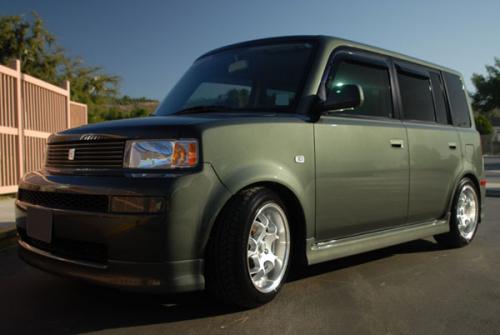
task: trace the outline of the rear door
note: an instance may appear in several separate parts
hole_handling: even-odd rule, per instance
[[[396,61],[396,65],[402,117],[408,132],[408,140],[410,160],[410,184],[408,222],[413,223],[439,218],[445,215],[449,198],[458,174],[461,168],[460,161],[461,157],[460,140],[458,133],[451,123],[442,77],[439,71],[426,68],[412,64]]]
[[[409,181],[408,152],[406,131],[395,112],[389,61],[384,57],[352,51],[336,52],[326,79],[322,85],[325,94],[345,84],[353,84],[360,85],[364,92],[364,102],[360,107],[353,110],[338,111],[325,114],[314,124],[315,129],[317,213],[316,235],[317,241],[348,236],[397,226],[405,223],[408,207],[408,185]]]

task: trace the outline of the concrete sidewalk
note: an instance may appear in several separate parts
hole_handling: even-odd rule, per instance
[[[16,232],[15,231],[15,212],[14,208],[15,198],[2,198],[0,201],[0,241],[15,236]]]

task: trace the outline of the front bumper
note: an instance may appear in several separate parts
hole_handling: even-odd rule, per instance
[[[37,172],[26,175],[18,186],[23,190],[92,195],[121,196],[126,195],[163,197],[166,202],[165,212],[158,214],[116,214],[109,212],[92,212],[77,210],[50,208],[16,200],[16,223],[19,236],[19,256],[33,266],[52,273],[125,289],[160,292],[181,292],[204,289],[203,264],[204,250],[212,225],[219,210],[231,195],[220,182],[209,164],[205,164],[197,173],[167,176],[160,178],[139,178],[108,176],[63,176]],[[52,242],[46,243],[29,237],[26,231],[27,211],[29,207],[38,207],[52,212]]]
[[[146,263],[142,262],[109,261],[105,264],[82,261],[61,257],[32,246],[20,239],[18,249],[19,257],[29,264],[47,272],[98,284],[133,291],[160,293],[183,292],[200,290],[204,289],[203,263],[202,259],[171,262]]]

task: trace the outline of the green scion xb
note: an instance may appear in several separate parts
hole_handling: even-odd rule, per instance
[[[93,124],[53,134],[48,141],[46,163],[42,171],[29,173],[21,180],[16,205],[20,257],[31,265],[53,273],[123,289],[159,292],[182,292],[206,289],[217,299],[246,308],[269,302],[281,288],[292,265],[317,263],[430,236],[448,248],[469,245],[484,214],[485,181],[479,134],[476,130],[461,75],[455,71],[403,55],[346,40],[322,36],[293,36],[258,40],[223,47],[200,56],[150,117]]]

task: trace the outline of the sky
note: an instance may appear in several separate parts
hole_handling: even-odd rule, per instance
[[[484,64],[492,64],[495,56],[500,58],[500,25],[498,21],[500,10],[500,0],[449,0],[392,1],[376,0],[366,1],[272,0],[233,1],[213,0],[209,1],[113,0],[58,1],[54,0],[0,0],[0,15],[28,15],[33,9],[42,17],[46,26],[56,37],[59,44],[66,49],[68,55],[81,57],[88,66],[101,66],[106,73],[117,75],[122,78],[120,86],[121,92],[130,96],[162,99],[197,57],[210,50],[225,45],[252,39],[276,36],[303,34],[336,36],[399,52],[458,70],[463,73],[469,90],[474,90],[469,78],[475,73],[485,73]]]

